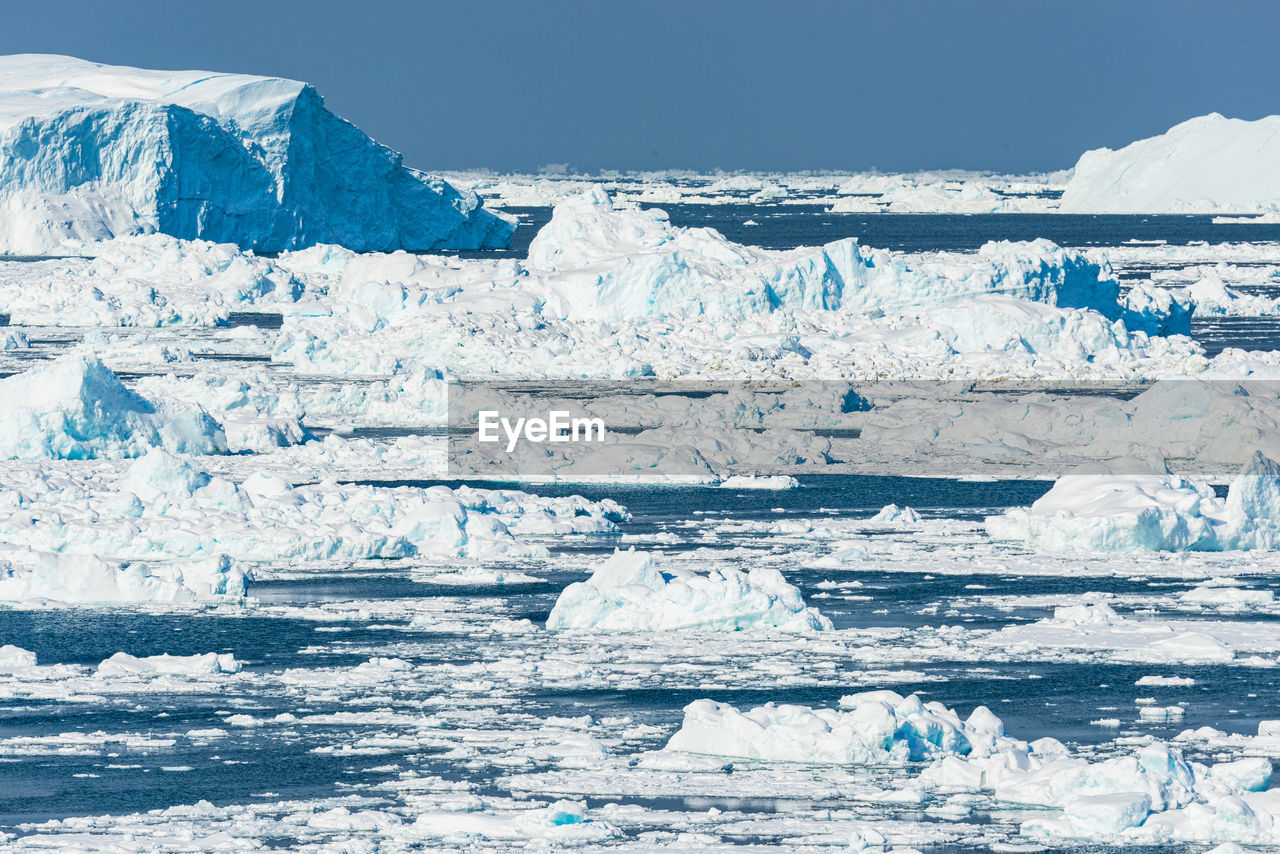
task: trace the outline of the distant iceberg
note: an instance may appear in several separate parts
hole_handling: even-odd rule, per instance
[[[69,57],[31,54],[0,57],[0,253],[49,253],[67,240],[96,240],[151,231],[264,251],[281,251],[325,243],[378,251],[495,248],[508,245],[514,224],[481,206],[478,197],[403,165],[401,156],[327,110],[313,86],[285,79],[191,71],[166,72],[97,64]]]
[[[1060,210],[1065,213],[1216,213],[1220,212],[1261,213],[1280,210],[1280,114],[1253,121],[1230,119],[1214,113],[1184,121],[1161,135],[1139,140],[1117,150],[1104,148],[1087,151],[1080,158],[1062,196]]]

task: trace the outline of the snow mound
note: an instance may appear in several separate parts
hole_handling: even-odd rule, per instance
[[[1139,140],[1115,151],[1105,148],[1086,151],[1080,158],[1062,196],[1060,210],[1066,213],[1259,212],[1280,209],[1280,116],[1270,116],[1255,121],[1233,120],[1214,113],[1184,121],[1161,135]]]
[[[729,705],[702,699],[685,706],[683,723],[663,750],[779,762],[861,765],[917,761],[949,755],[987,754],[999,745],[1016,743],[1005,736],[1002,722],[985,707],[979,707],[964,721],[956,712],[936,702],[923,702],[914,694],[906,698],[886,689],[843,697],[838,710],[772,703],[743,712]]]
[[[1154,473],[1136,461],[1118,465],[1140,473],[1101,474],[1079,473],[1060,477],[1049,491],[1028,508],[1015,508],[986,520],[986,528],[993,538],[1019,541],[1036,550],[1054,552],[1148,550],[1160,551],[1270,549],[1280,546],[1280,466],[1257,451],[1232,482],[1225,500],[1216,496],[1211,486],[1182,476]]]
[[[653,554],[632,550],[616,552],[597,569],[587,581],[572,584],[561,593],[547,621],[547,629],[575,629],[609,631],[636,631],[776,629],[801,632],[831,629],[830,621],[805,604],[798,589],[785,581],[780,573],[771,569],[753,569],[745,573],[729,567],[702,574],[679,568],[659,569]]]
[[[0,456],[12,459],[79,459],[136,457],[150,448],[163,448],[176,453],[205,454],[226,452],[226,441],[221,427],[198,407],[147,399],[129,390],[99,360],[78,356],[69,356],[0,381]]]
[[[399,154],[373,141],[355,126],[329,112],[314,87],[292,80],[198,71],[159,71],[104,65],[62,56],[25,54],[0,59],[0,252],[41,254],[69,240],[93,240],[156,231],[272,252],[330,242],[362,250],[506,247],[513,229],[509,221],[483,208],[474,193],[461,194],[444,181],[405,167]]]

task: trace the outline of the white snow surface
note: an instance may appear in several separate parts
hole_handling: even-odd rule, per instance
[[[1222,212],[1263,213],[1280,209],[1280,116],[1274,115],[1252,121],[1232,119],[1213,113],[1184,121],[1162,134],[1130,143],[1119,150],[1097,149],[1082,154],[1062,195],[1060,210],[1067,213],[1218,213]]]
[[[700,573],[679,567],[662,568],[653,553],[619,550],[596,569],[588,580],[572,584],[561,593],[547,621],[547,629],[634,632],[687,630],[730,631],[771,629],[792,632],[818,631],[831,628],[830,621],[805,604],[798,589],[785,581],[780,572],[771,568],[750,569],[747,573],[727,566]]]
[[[363,250],[470,248],[507,245],[513,227],[509,221],[483,208],[474,193],[460,193],[442,180],[405,167],[397,153],[373,141],[353,125],[329,112],[314,87],[293,80],[201,71],[157,71],[95,63],[64,56],[25,54],[0,58],[0,252],[38,254],[57,249],[68,241],[95,240],[154,231],[273,251],[331,242]]]

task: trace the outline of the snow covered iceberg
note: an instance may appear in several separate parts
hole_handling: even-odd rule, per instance
[[[221,426],[197,406],[149,400],[126,388],[116,376],[97,359],[71,355],[0,381],[0,457],[15,459],[81,459],[135,457],[154,447],[177,453],[204,454],[225,452],[228,446]]]
[[[612,631],[779,629],[785,631],[814,631],[832,628],[829,620],[805,604],[798,589],[785,581],[776,569],[753,569],[746,573],[730,568],[714,570],[705,575],[674,567],[659,569],[653,554],[633,550],[616,552],[597,569],[587,581],[571,584],[560,595],[548,619],[546,628]]]
[[[328,111],[312,85],[284,79],[194,71],[157,71],[97,64],[69,57],[31,54],[0,57],[0,252],[44,253],[69,240],[94,240],[153,231],[273,252],[330,242],[361,250],[503,247],[508,244],[514,225],[482,207],[474,193],[460,193],[447,183],[404,166],[399,154],[377,143],[353,125]]]
[[[1257,452],[1231,484],[1226,499],[1218,498],[1211,486],[1185,477],[1154,472],[1139,463],[1119,464],[1120,473],[1104,474],[1082,472],[1063,476],[1029,508],[1015,508],[986,520],[987,531],[995,538],[1021,541],[1036,550],[1064,552],[1081,551],[1155,550],[1159,551],[1269,549],[1280,545],[1280,465]]]
[[[1102,148],[1083,153],[1062,195],[1060,210],[1067,213],[1260,212],[1280,210],[1280,114],[1253,121],[1230,119],[1214,113],[1184,121],[1163,134],[1139,140],[1117,150]]]

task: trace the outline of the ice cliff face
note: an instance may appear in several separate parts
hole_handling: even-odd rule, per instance
[[[321,97],[311,85],[284,79],[193,71],[167,72],[101,65],[59,55],[0,56],[0,252],[45,253],[69,239],[94,240],[152,231],[273,252],[330,242],[359,250],[377,250],[504,247],[514,226],[481,206],[477,197],[403,165],[401,157],[326,109]]]
[[[1084,213],[1231,212],[1260,212],[1280,210],[1280,116],[1269,116],[1256,121],[1232,120],[1215,113],[1184,121],[1163,134],[1134,142],[1116,151],[1104,148],[1082,154],[1061,199],[1061,211]]]

